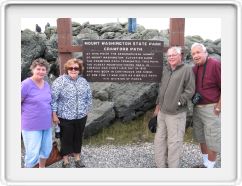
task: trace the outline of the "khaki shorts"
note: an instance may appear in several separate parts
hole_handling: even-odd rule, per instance
[[[211,150],[217,152],[221,152],[221,117],[214,114],[214,105],[216,104],[209,104],[207,105],[199,106],[195,106],[194,110],[193,111],[193,136],[196,141],[200,143],[206,143],[207,147]]]

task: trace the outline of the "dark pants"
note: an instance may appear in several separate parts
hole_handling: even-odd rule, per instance
[[[60,136],[61,148],[60,152],[62,156],[64,156],[73,153],[81,153],[82,141],[84,130],[87,118],[87,116],[84,117],[84,118],[72,120],[68,120],[60,118],[60,130],[61,128]]]

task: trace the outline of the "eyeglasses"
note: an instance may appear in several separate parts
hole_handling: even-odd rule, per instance
[[[175,57],[179,54],[173,54],[171,55],[167,55],[168,58]]]
[[[79,67],[68,67],[70,68],[66,68],[71,71],[73,70],[78,71],[79,71]]]

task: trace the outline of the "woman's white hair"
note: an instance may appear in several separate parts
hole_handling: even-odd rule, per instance
[[[199,43],[195,43],[191,46],[191,50],[196,47],[201,47],[203,51],[203,52],[207,53],[207,49],[206,48],[203,44]]]

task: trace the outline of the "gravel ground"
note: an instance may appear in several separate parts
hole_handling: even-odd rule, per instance
[[[86,168],[155,168],[154,155],[154,147],[153,143],[143,143],[141,144],[135,144],[120,146],[109,145],[97,146],[99,147],[86,145],[82,147],[82,154],[81,158],[83,162],[86,166]],[[190,168],[196,165],[202,164],[202,157],[198,145],[188,143],[184,143],[182,155],[181,160],[181,168]],[[48,167],[49,168],[61,168],[62,160]],[[221,165],[221,159],[219,154],[217,160],[215,167],[220,169]],[[71,167],[74,167],[74,158],[70,158]],[[22,152],[22,168],[23,166],[23,160],[24,156]]]

